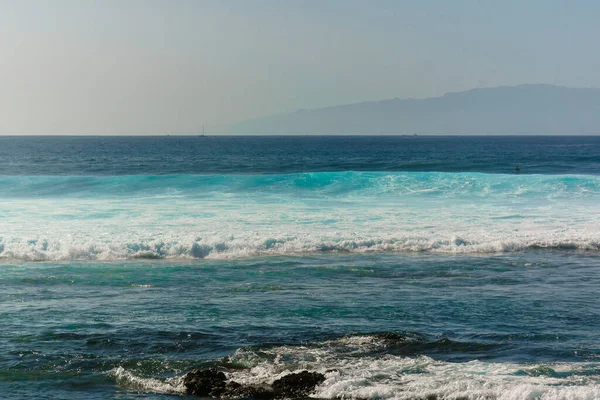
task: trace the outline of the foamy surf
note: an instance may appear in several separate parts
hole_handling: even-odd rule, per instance
[[[136,390],[144,392],[160,393],[165,394],[185,394],[185,389],[182,377],[176,377],[164,380],[152,378],[145,378],[137,376],[133,373],[124,369],[123,367],[119,367],[110,371],[110,373],[116,380],[118,384],[131,390]]]
[[[538,249],[597,251],[600,247],[600,178],[593,176],[522,175],[518,176],[466,173],[337,172],[282,175],[216,176],[6,177],[0,178],[0,192],[5,198],[0,226],[0,259],[42,261],[158,259],[229,259],[262,256],[283,256],[315,253],[424,252],[448,254],[509,252]]]
[[[189,260],[196,259],[235,259],[268,256],[296,256],[308,254],[345,253],[422,253],[445,254],[481,254],[506,253],[533,250],[573,250],[596,252],[600,250],[600,234],[593,232],[547,232],[532,234],[489,234],[483,231],[456,235],[438,235],[434,234],[363,237],[347,237],[339,236],[319,237],[309,234],[295,236],[291,234],[270,236],[236,234],[196,241],[192,238],[173,237],[150,240],[131,240],[115,238],[109,241],[95,239],[81,240],[72,237],[23,240],[0,238],[0,259],[30,261],[58,261],[81,260],[111,261],[145,259]]]
[[[525,364],[494,362],[473,361],[459,363],[439,360],[426,356],[396,356],[393,351],[385,351],[389,347],[407,346],[423,344],[424,339],[417,336],[385,336],[355,336],[303,346],[281,346],[261,348],[242,348],[227,358],[225,365],[239,365],[234,369],[226,370],[227,378],[245,385],[271,384],[276,380],[290,373],[308,370],[324,374],[326,380],[316,388],[310,397],[325,399],[412,399],[450,399],[555,400],[600,399],[600,364],[583,362],[529,363]],[[180,376],[164,380],[138,377],[122,368],[112,371],[120,387],[148,392],[174,394],[186,393]]]

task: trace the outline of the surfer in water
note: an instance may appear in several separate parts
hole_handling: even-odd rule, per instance
[[[520,170],[519,166],[517,164],[516,167],[515,166],[514,170],[517,174]]]

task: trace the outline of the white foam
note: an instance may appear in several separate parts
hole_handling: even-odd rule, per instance
[[[119,367],[110,371],[110,374],[115,377],[117,384],[128,389],[152,393],[175,394],[185,394],[185,387],[183,383],[183,377],[177,377],[163,380],[152,378],[145,378],[134,375],[132,372],[126,370],[122,367]]]
[[[464,363],[454,363],[436,360],[425,356],[417,357],[405,357],[389,355],[378,357],[357,355],[352,349],[340,353],[339,345],[356,346],[357,350],[367,351],[373,347],[385,345],[376,336],[358,336],[327,342],[314,347],[282,346],[256,352],[248,349],[240,349],[230,358],[247,365],[251,369],[232,372],[230,378],[245,384],[268,383],[286,374],[306,369],[325,373],[326,381],[318,386],[313,396],[318,398],[335,399],[423,399],[429,396],[439,399],[500,399],[505,400],[536,399],[553,400],[600,399],[600,376],[583,372],[596,371],[597,365],[588,363],[517,364],[511,363],[489,363],[476,360]],[[535,369],[539,371],[554,371],[557,373],[526,373]]]
[[[600,251],[600,239],[595,231],[587,233],[570,230],[565,232],[539,232],[534,235],[497,235],[473,232],[464,233],[459,237],[446,237],[442,234],[434,234],[430,237],[421,237],[409,235],[382,235],[369,238],[361,237],[348,238],[322,237],[310,234],[293,236],[284,234],[262,236],[245,234],[229,235],[225,234],[197,241],[193,238],[173,233],[169,238],[144,239],[132,237],[122,238],[117,236],[107,241],[100,239],[92,239],[82,240],[71,235],[57,238],[41,237],[34,239],[9,238],[3,237],[0,242],[0,258],[10,260],[43,261],[95,260],[104,261],[145,259],[230,259],[263,256],[288,256],[317,253],[375,253],[380,252],[464,254],[516,252],[531,249],[568,249],[590,251]],[[276,244],[264,245],[275,240]],[[40,242],[45,244],[40,247]]]
[[[523,366],[507,363],[487,363],[476,361],[465,363],[451,363],[436,361],[427,357],[410,358],[387,356],[379,359],[367,358],[342,363],[339,374],[329,374],[326,381],[317,389],[316,396],[324,398],[387,399],[409,399],[433,397],[441,399],[455,399],[459,398],[480,399],[597,399],[600,394],[599,377],[593,377],[594,383],[583,383],[577,378],[559,378],[539,376],[527,376],[515,375]],[[556,364],[555,368],[571,369],[574,364]],[[419,373],[407,373],[403,371],[419,371]]]
[[[381,399],[400,400],[434,398],[438,399],[513,400],[559,400],[600,399],[600,379],[597,363],[570,363],[566,362],[527,364],[482,362],[477,360],[461,363],[456,363],[436,360],[426,356],[406,357],[391,355],[373,356],[371,350],[386,345],[385,339],[377,336],[355,336],[333,340],[310,346],[283,346],[261,349],[242,348],[230,356],[230,360],[248,368],[228,372],[228,378],[242,384],[270,384],[287,374],[304,370],[318,371],[325,375],[326,380],[315,389],[312,397],[327,399]],[[110,371],[120,386],[135,390],[171,394],[184,394],[183,376],[168,379],[142,378],[121,368]]]
[[[53,199],[8,201],[3,203],[3,215],[0,221],[0,258],[38,261],[53,260],[120,260],[144,258],[191,259],[197,258],[222,259],[277,255],[294,255],[321,252],[424,252],[447,253],[489,253],[519,251],[532,248],[567,248],[595,251],[600,250],[600,202],[584,199],[498,201],[489,198],[470,201],[439,197],[420,199],[403,197],[375,200],[349,197],[342,201],[331,201],[327,199],[293,198],[255,200],[238,195],[202,201],[184,198],[174,202],[160,198],[118,199]]]

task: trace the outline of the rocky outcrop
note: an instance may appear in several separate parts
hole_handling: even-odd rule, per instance
[[[234,381],[230,381],[227,385],[224,394],[221,396],[224,398],[231,399],[250,398],[263,400],[267,400],[275,398],[276,396],[275,392],[271,386],[265,384],[261,385],[242,385]]]
[[[305,371],[290,374],[276,380],[270,385],[265,384],[255,385],[243,385],[232,380],[228,380],[224,372],[212,368],[201,370],[197,369],[190,372],[184,377],[184,383],[187,394],[203,397],[208,397],[228,399],[234,399],[251,398],[263,400],[268,400],[278,398],[294,399],[299,398],[306,398],[313,392],[318,385],[325,381],[325,376],[321,373]]]
[[[192,395],[203,397],[221,397],[225,390],[227,378],[224,373],[215,369],[208,369],[200,370],[196,369],[186,374],[184,378],[184,384],[186,388],[186,393]]]
[[[273,382],[272,386],[278,397],[291,398],[302,398],[307,397],[315,388],[325,380],[325,375],[315,372],[301,371],[303,372],[289,374]]]

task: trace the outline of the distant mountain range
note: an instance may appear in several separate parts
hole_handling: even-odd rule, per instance
[[[600,134],[600,88],[572,88],[540,84],[526,84],[518,86],[474,89],[462,92],[450,93],[440,97],[423,99],[394,99],[337,106],[296,112],[246,121],[231,127],[230,134],[265,134],[378,135],[424,134],[459,135],[518,135],[523,134],[558,135],[579,135]]]

